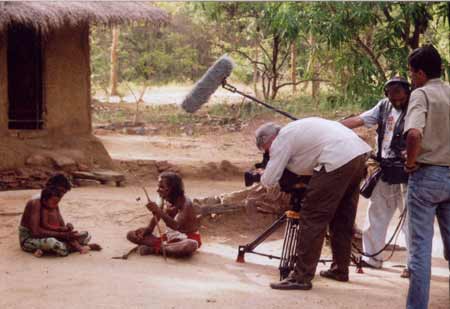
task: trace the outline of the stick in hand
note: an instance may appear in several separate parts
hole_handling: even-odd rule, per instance
[[[163,239],[163,235],[161,229],[159,225],[159,218],[155,218],[156,224],[157,229],[161,239],[161,247],[163,255],[165,261],[167,261],[167,257],[165,245],[165,241]],[[142,187],[143,190],[147,198],[148,202],[152,202],[151,201],[148,194],[147,190],[144,188],[146,187]]]

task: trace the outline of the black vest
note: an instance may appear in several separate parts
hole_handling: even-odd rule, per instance
[[[404,124],[404,119],[406,114],[406,110],[402,111],[394,126],[393,136],[390,145],[390,149],[394,152],[395,158],[381,158],[382,143],[389,115],[392,110],[393,106],[387,98],[381,103],[380,107],[377,132],[378,136],[378,146],[377,159],[381,167],[381,179],[390,184],[408,183],[408,174],[404,171],[403,164],[404,160],[401,154],[406,148],[406,140],[403,134]]]
[[[406,149],[406,140],[403,135],[404,125],[404,120],[406,113],[406,109],[401,112],[401,113],[395,124],[393,135],[390,146],[390,148],[395,154],[395,159],[400,160],[402,156],[401,157],[401,152]],[[377,143],[378,146],[377,159],[381,163],[381,155],[382,143],[384,136],[389,115],[394,107],[393,106],[388,99],[384,99],[380,106],[380,109],[378,119],[378,127],[376,131],[378,136]]]

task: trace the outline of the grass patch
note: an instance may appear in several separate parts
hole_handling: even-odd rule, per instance
[[[223,124],[238,122],[246,122],[256,118],[280,119],[284,120],[289,119],[284,116],[273,111],[257,103],[249,100],[246,100],[239,103],[207,104],[195,113],[188,113],[178,106],[174,105],[140,105],[137,122],[143,122],[147,124],[165,124],[175,126],[180,126],[191,125],[197,123],[206,123],[211,122]],[[337,120],[351,115],[355,115],[362,112],[362,108],[356,104],[342,104],[339,100],[329,96],[322,96],[315,100],[309,96],[280,96],[277,100],[267,103],[298,118],[310,117],[314,116]],[[95,102],[93,115],[94,123],[132,122],[135,118],[136,110],[135,104],[122,103],[116,104],[110,104]]]

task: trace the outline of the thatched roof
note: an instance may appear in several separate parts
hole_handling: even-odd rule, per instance
[[[135,21],[142,21],[153,24],[158,26],[164,23],[168,22],[169,17],[166,12],[145,2],[121,2],[81,1],[77,2],[63,1],[47,2],[0,2],[0,31],[5,30],[10,23],[26,24],[45,34],[54,29],[69,25],[72,26],[89,23],[110,25],[130,22]]]

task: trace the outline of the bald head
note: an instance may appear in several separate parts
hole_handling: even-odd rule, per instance
[[[256,145],[258,149],[262,150],[266,150],[268,149],[264,149],[264,146],[274,139],[278,134],[281,128],[281,126],[272,122],[269,122],[264,124],[257,129],[255,133],[256,139]]]

